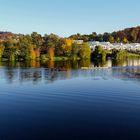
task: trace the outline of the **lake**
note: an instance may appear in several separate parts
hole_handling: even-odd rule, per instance
[[[47,62],[40,65],[40,62],[16,63],[0,63],[0,140],[103,140],[107,139],[114,140],[135,140],[140,139],[140,59],[131,59],[118,63],[113,63],[110,59],[106,62],[100,63],[99,62],[95,63],[89,61],[75,62]],[[85,70],[81,67],[90,67],[90,69]]]

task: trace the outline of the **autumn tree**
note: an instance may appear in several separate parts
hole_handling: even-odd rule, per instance
[[[65,56],[70,56],[72,52],[72,48],[73,40],[71,39],[65,39],[64,41],[64,45],[63,43],[61,47],[63,51]]]
[[[35,60],[36,58],[35,46],[31,45],[29,51],[29,56],[30,60]]]
[[[126,37],[123,39],[123,43],[126,44],[128,43],[128,41]]]
[[[119,43],[121,42],[120,38],[118,37],[117,36],[116,42]]]
[[[114,43],[114,37],[110,35],[108,40],[110,43]]]
[[[50,60],[54,60],[55,52],[54,53],[54,48],[53,47],[49,47],[48,50],[48,56]]]

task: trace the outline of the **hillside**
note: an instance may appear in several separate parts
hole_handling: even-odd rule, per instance
[[[137,27],[127,28],[123,30],[117,32],[113,32],[112,35],[115,39],[120,38],[121,39],[128,38],[126,39],[130,42],[139,42],[140,44],[140,26]]]
[[[114,33],[107,33],[107,32],[103,34],[98,34],[95,32],[91,33],[93,34],[88,35],[84,35],[76,34],[69,37],[76,40],[80,40],[79,39],[86,41],[84,42],[89,41],[102,41],[100,42],[104,41],[106,42],[108,41],[112,43],[116,43],[114,42],[121,43],[119,42],[128,43],[140,43],[140,26],[137,27],[127,28],[123,30],[112,32]]]
[[[0,31],[0,40],[4,40],[9,37],[13,36],[14,34],[10,32],[4,32]]]

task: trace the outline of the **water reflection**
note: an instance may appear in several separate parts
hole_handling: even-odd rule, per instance
[[[0,72],[0,79],[6,80],[9,83],[19,82],[22,83],[27,82],[31,82],[34,84],[39,84],[40,82],[51,83],[58,80],[62,80],[79,77],[92,77],[96,81],[99,77],[103,79],[118,78],[124,80],[132,80],[139,81],[140,75],[140,60],[138,59],[129,59],[117,66],[126,66],[124,67],[111,67],[118,65],[109,59],[106,63],[92,62],[91,64],[90,60],[80,61],[76,61],[70,62],[72,61],[63,62],[59,62],[49,61],[42,64],[41,63],[36,61],[32,61],[25,63],[20,62],[6,63],[0,63],[1,67]],[[93,69],[87,70],[81,70],[81,67],[91,67],[92,65]],[[102,69],[100,68],[94,69],[94,67],[102,67],[110,67],[108,68]],[[132,67],[127,67],[129,66],[134,66]]]
[[[49,68],[56,68],[60,70],[61,71],[65,71],[74,69],[78,69],[82,67],[91,67],[89,66],[96,67],[108,67],[125,66],[140,66],[140,59],[138,58],[129,58],[126,60],[118,60],[120,61],[115,60],[113,61],[110,59],[106,61],[105,60],[101,61],[100,60],[92,61],[91,63],[91,61],[87,59],[88,60],[76,61],[61,61],[57,62],[51,61],[42,62],[38,61],[33,61],[35,60],[24,62],[0,62],[0,67],[3,68],[3,67],[14,68],[22,67],[27,68],[38,68],[42,67]]]
[[[112,139],[119,136],[123,139],[127,137],[131,139],[137,139],[140,131],[139,127],[140,125],[140,95],[139,93],[140,89],[139,85],[140,81],[140,71],[139,60],[127,60],[117,67],[110,59],[105,63],[98,63],[87,61],[48,62],[42,63],[34,61],[23,63],[16,62],[14,63],[1,63],[0,74],[0,82],[1,86],[0,95],[0,136],[6,140],[34,139],[58,139],[62,140],[73,139],[102,139],[106,138]],[[80,67],[89,67],[93,69],[84,70]],[[103,69],[99,67],[104,66]]]

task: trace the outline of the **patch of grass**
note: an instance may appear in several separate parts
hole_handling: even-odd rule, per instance
[[[130,53],[129,54],[128,52],[127,57],[139,57],[140,59],[140,54]]]
[[[63,57],[54,57],[54,61],[65,61],[69,60],[69,57],[65,57],[61,56]]]
[[[2,63],[3,62],[6,62],[10,60],[7,58],[1,58]]]

